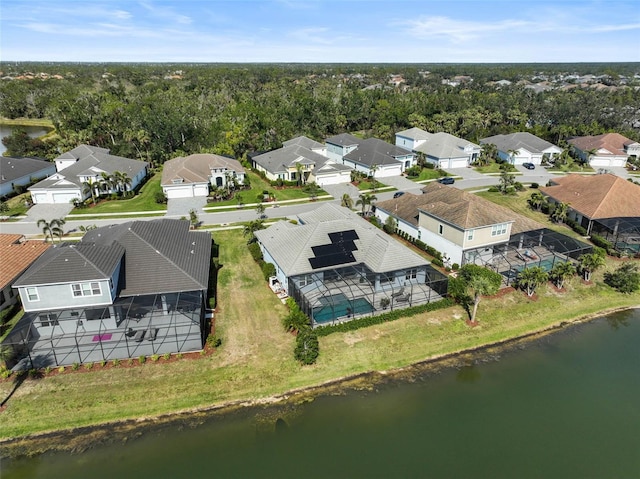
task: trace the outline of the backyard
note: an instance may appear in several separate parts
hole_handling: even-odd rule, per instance
[[[257,264],[250,258],[241,230],[227,230],[212,233],[221,250],[216,321],[216,332],[222,341],[221,347],[211,354],[166,363],[163,359],[131,367],[125,362],[117,367],[95,364],[90,371],[83,366],[78,372],[70,371],[24,382],[8,401],[0,423],[0,438],[129,418],[145,417],[236,400],[256,400],[296,388],[320,384],[333,379],[373,370],[389,370],[428,358],[509,338],[610,308],[629,307],[639,304],[640,293],[625,295],[616,293],[602,283],[602,271],[595,275],[593,284],[585,286],[578,277],[570,281],[562,294],[547,285],[539,288],[537,301],[532,301],[520,292],[512,292],[480,303],[478,327],[470,328],[465,324],[465,311],[456,307],[402,319],[346,333],[336,333],[320,339],[320,356],[315,366],[301,367],[293,359],[294,336],[284,331],[281,322],[286,308],[268,288]],[[13,381],[0,382],[0,397],[6,397],[14,387]],[[78,434],[78,445],[84,439]]]

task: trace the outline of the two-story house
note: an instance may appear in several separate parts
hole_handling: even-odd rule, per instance
[[[208,196],[210,188],[223,188],[233,183],[234,186],[244,184],[245,176],[245,170],[238,160],[219,155],[211,154],[195,154],[185,157],[180,157],[169,160],[163,164],[161,184],[163,191],[168,199],[179,198],[202,197]]]
[[[475,162],[479,155],[481,150],[480,146],[465,140],[444,132],[432,133],[427,132],[419,128],[416,127],[396,133],[396,145],[424,155],[425,159],[439,168],[447,169],[462,168],[466,167]]]
[[[195,350],[201,349],[206,335],[204,324],[204,304],[208,287],[211,247],[211,238],[208,233],[189,231],[189,221],[164,219],[151,221],[137,221],[90,230],[78,244],[62,243],[47,250],[12,284],[20,296],[26,314],[2,343],[14,349],[15,361],[42,366],[62,365]]]

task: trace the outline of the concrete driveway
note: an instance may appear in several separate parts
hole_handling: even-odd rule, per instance
[[[341,201],[344,194],[348,194],[354,201],[359,197],[360,192],[356,187],[349,183],[344,184],[326,185],[321,188],[325,191],[335,199]]]
[[[420,190],[424,185],[414,182],[410,180],[403,176],[393,176],[379,179],[380,182],[394,187],[398,190],[411,192],[415,194],[420,194]]]
[[[48,221],[55,219],[65,218],[70,213],[74,206],[70,204],[35,204],[27,211],[26,218],[22,219],[21,222],[36,222],[41,219]]]
[[[184,217],[188,218],[190,210],[196,210],[197,214],[199,215],[203,213],[203,208],[207,203],[207,197],[193,197],[191,198],[179,198],[169,199],[167,205],[167,211],[166,216],[171,217]]]

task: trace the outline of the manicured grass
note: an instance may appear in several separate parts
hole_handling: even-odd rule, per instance
[[[364,180],[366,181],[361,181],[357,186],[357,188],[361,191],[373,190],[374,189],[374,185],[372,181],[368,181]],[[375,186],[376,190],[378,190],[382,188],[387,188],[387,185],[380,182],[380,181],[376,180]],[[392,191],[390,190],[385,190],[388,191]]]
[[[420,173],[418,177],[410,177],[409,179],[413,181],[420,181],[431,180],[439,178],[445,176],[451,176],[441,170],[437,169],[423,168]]]
[[[581,236],[565,225],[552,222],[546,214],[532,209],[528,204],[528,200],[533,192],[538,191],[535,189],[525,189],[524,191],[518,192],[514,195],[504,195],[498,192],[487,192],[489,191],[478,192],[477,195],[505,207],[510,209],[519,214],[541,223],[546,227],[572,237],[583,240]]]
[[[502,172],[500,164],[493,162],[486,166],[481,166],[475,167],[476,171],[484,174],[495,173],[500,173]],[[518,171],[514,166],[510,164],[506,164],[507,166],[507,171],[512,172],[516,172]]]
[[[26,214],[28,208],[25,204],[26,200],[30,199],[31,194],[27,192],[13,197],[6,200],[6,204],[9,209],[6,213],[0,213],[0,216],[9,216],[7,217],[20,216]]]
[[[53,129],[54,127],[52,120],[44,119],[22,118],[12,119],[0,118],[0,125],[11,126],[31,126],[47,128]]]
[[[22,384],[8,402],[0,423],[0,439],[61,428],[94,424],[117,419],[143,417],[242,399],[247,400],[263,398],[299,387],[317,385],[332,379],[372,370],[387,370],[432,357],[513,337],[578,317],[596,313],[607,308],[628,307],[640,304],[640,293],[629,295],[618,294],[602,284],[602,271],[595,274],[593,285],[583,285],[577,277],[567,285],[567,293],[557,293],[553,288],[541,287],[537,300],[528,299],[523,293],[513,292],[491,300],[482,300],[478,314],[479,326],[471,328],[465,324],[466,313],[458,306],[345,333],[336,333],[320,339],[320,358],[315,366],[300,367],[293,359],[294,336],[283,331],[281,320],[287,310],[267,286],[256,263],[250,257],[240,229],[214,232],[214,238],[221,246],[216,321],[217,334],[222,338],[222,346],[212,355],[166,363],[161,360],[130,368],[123,367],[104,369],[97,365],[90,371],[49,376]],[[5,397],[13,389],[13,382],[0,382],[0,397]]]
[[[166,210],[166,204],[160,204],[156,203],[155,198],[156,193],[163,191],[160,184],[162,174],[158,172],[144,184],[137,195],[130,199],[122,200],[113,200],[105,201],[95,206],[91,206],[87,208],[75,208],[69,215],[84,214],[119,213],[142,211],[157,211]]]
[[[564,165],[560,167],[551,167],[546,170],[550,172],[573,173],[582,173],[580,172],[588,173],[592,173],[596,171],[593,168],[587,165],[581,163],[575,162],[568,165]]]

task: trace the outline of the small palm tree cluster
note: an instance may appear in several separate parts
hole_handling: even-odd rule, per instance
[[[359,195],[359,199],[356,201],[356,205],[361,207],[363,216],[368,212],[370,212],[372,207],[377,199],[375,195],[367,193],[363,193]]]
[[[54,237],[57,237],[60,241],[64,233],[63,228],[62,228],[65,223],[64,219],[60,218],[61,219],[53,219],[49,221],[45,219],[39,219],[37,223],[38,227],[42,228],[43,233],[45,236],[45,240],[50,237],[52,244],[54,241]]]
[[[90,193],[93,204],[95,205],[97,198],[106,193],[115,192],[121,196],[125,195],[132,183],[131,179],[126,173],[117,171],[110,175],[104,172],[102,172],[100,177],[95,178],[88,178],[87,181],[83,182],[83,194]]]

